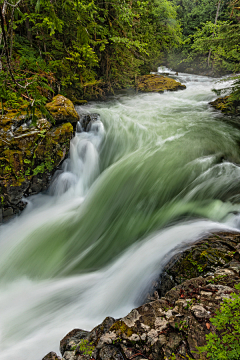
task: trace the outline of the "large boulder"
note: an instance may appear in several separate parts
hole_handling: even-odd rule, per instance
[[[165,91],[173,91],[186,89],[186,86],[175,80],[161,75],[152,74],[148,75],[145,75],[138,78],[136,87],[138,91],[145,92],[157,92],[161,93]]]
[[[75,109],[73,104],[72,101],[61,95],[56,95],[58,96],[53,97],[52,101],[45,106],[53,118],[56,124],[62,123],[68,121],[66,122],[74,123],[76,124],[79,119],[79,116]]]

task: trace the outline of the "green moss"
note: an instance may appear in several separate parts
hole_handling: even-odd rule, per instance
[[[187,86],[183,85],[175,80],[164,76],[154,75],[145,75],[141,77],[140,77],[137,82],[137,88],[139,91],[146,92],[158,92],[171,91],[175,91],[181,89],[185,89],[186,87]]]
[[[81,341],[78,345],[76,349],[76,353],[80,353],[82,355],[87,355],[92,356],[93,351],[95,348],[92,343],[91,343],[87,340],[81,340]]]
[[[122,320],[120,320],[116,322],[111,326],[110,331],[116,330],[117,334],[124,334],[128,337],[130,337],[134,332],[131,328],[126,325]]]
[[[217,110],[219,110],[222,112],[230,115],[234,114],[239,114],[238,105],[239,107],[239,101],[237,101],[231,100],[231,97],[229,96],[224,96],[226,97],[218,98],[212,102],[208,103],[211,105]]]
[[[23,155],[21,151],[20,151],[8,149],[3,152],[4,158],[5,156],[5,161],[7,164],[3,170],[3,175],[9,175],[11,174],[16,176],[16,177],[20,175],[20,173],[22,173],[24,169],[23,166]]]
[[[1,129],[5,130],[3,131],[8,131],[11,127],[12,125],[22,121],[24,119],[28,120],[27,119],[30,114],[28,113],[27,108],[30,104],[26,104],[19,106],[16,108],[5,108],[4,111],[4,115],[0,115]],[[35,111],[35,115],[39,120],[42,116],[41,111],[37,110]]]
[[[231,260],[233,256],[233,252],[225,252],[224,249],[222,251],[205,243],[200,245],[196,249],[195,247],[187,252],[185,257],[178,262],[174,271],[178,277],[178,279],[187,279],[198,276],[205,272],[205,273],[213,266],[222,266],[222,264],[226,263]]]
[[[37,166],[37,167],[33,169],[33,174],[34,176],[40,173],[43,173],[45,170],[45,165],[46,164],[42,163],[41,164]]]
[[[51,174],[53,170],[57,167],[67,153],[68,153],[73,132],[73,126],[69,123],[65,123],[55,128],[46,120],[42,119],[38,121],[35,127],[26,128],[18,125],[13,137],[9,139],[7,132],[12,125],[16,126],[18,121],[22,121],[27,112],[22,109],[11,110],[5,112],[4,118],[0,123],[1,130],[0,143],[0,185],[3,190],[4,188],[1,203],[5,203],[5,198],[8,192],[8,186],[17,187],[22,185],[22,183],[31,181],[33,176],[37,176],[42,177],[43,173]],[[21,111],[19,116],[19,110]]]
[[[61,122],[65,121],[76,122],[79,120],[79,116],[75,109],[73,104],[72,101],[68,99],[61,95],[57,95],[51,100],[53,101],[49,103],[45,106],[53,118],[56,122]]]
[[[87,103],[87,100],[77,99],[76,99],[73,95],[71,99],[74,105],[82,105]]]

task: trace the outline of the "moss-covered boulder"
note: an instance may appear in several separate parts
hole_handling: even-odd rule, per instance
[[[240,113],[240,102],[236,100],[232,100],[230,96],[226,96],[224,97],[218,98],[215,100],[209,103],[209,104],[217,110],[219,110],[224,113],[226,114],[233,115],[239,115]]]
[[[152,74],[148,75],[145,75],[138,78],[136,87],[138,91],[145,92],[157,92],[161,93],[165,91],[173,91],[186,89],[186,86],[181,84],[181,83],[171,78],[169,78],[165,76],[159,75]]]
[[[69,150],[70,143],[73,133],[73,127],[71,123],[64,123],[57,127],[50,123],[47,119],[41,118],[37,120],[35,125],[32,125],[31,120],[24,109],[20,109],[14,110],[5,110],[5,114],[0,117],[0,215],[0,222],[7,220],[14,215],[19,213],[27,204],[21,200],[25,196],[32,195],[44,190],[48,187],[53,173],[57,166],[62,162]],[[36,116],[41,117],[41,113],[36,112]]]
[[[79,116],[75,109],[73,104],[72,101],[61,95],[58,95],[54,97],[50,103],[46,104],[46,108],[49,112],[57,124],[62,123],[67,121],[71,123],[75,123],[79,120]]]

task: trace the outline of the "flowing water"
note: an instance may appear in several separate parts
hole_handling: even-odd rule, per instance
[[[29,205],[20,216],[0,228],[0,359],[39,360],[50,350],[58,351],[59,341],[66,333],[76,327],[90,330],[107,316],[119,317],[125,315],[134,307],[140,304],[150,284],[173,253],[212,231],[240,228],[240,167],[240,152],[239,147],[240,131],[225,121],[224,117],[215,112],[207,103],[215,97],[211,90],[214,85],[213,79],[180,73],[179,80],[186,83],[187,90],[160,94],[136,94],[119,96],[102,103],[93,103],[76,109],[81,113],[99,113],[102,117],[91,128],[89,133],[77,133],[71,142],[69,158],[63,163],[62,170],[56,173],[48,192],[27,199]]]

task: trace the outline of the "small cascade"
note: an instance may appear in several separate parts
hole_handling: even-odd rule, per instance
[[[73,196],[85,196],[90,186],[99,174],[99,149],[105,133],[103,124],[100,120],[100,117],[97,113],[92,115],[81,115],[76,127],[76,133],[70,144],[70,156],[62,163],[62,169],[57,171],[54,176],[49,192],[52,196],[56,196],[58,197],[66,193]]]

